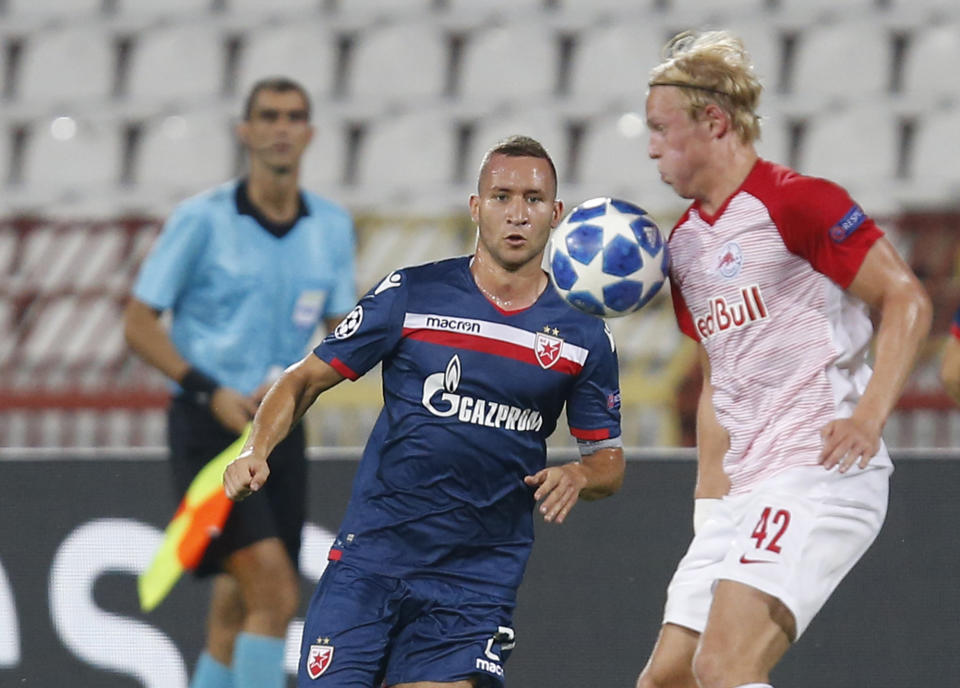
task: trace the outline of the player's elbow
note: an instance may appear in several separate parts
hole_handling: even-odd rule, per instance
[[[925,339],[928,335],[931,327],[933,315],[933,308],[931,299],[924,288],[918,283],[916,283],[911,297],[913,320],[917,328],[917,333],[920,339]]]

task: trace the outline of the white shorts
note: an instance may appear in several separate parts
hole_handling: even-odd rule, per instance
[[[750,493],[725,497],[695,535],[668,588],[663,623],[673,623],[702,633],[706,626],[715,583],[722,579],[743,583],[778,598],[794,614],[798,639],[840,582],[871,545],[880,530],[886,514],[889,480],[893,467],[881,463],[862,470],[854,467],[844,474],[817,466],[796,467],[759,484]]]

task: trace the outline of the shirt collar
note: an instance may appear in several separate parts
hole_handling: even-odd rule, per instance
[[[254,220],[270,233],[278,237],[286,235],[296,224],[302,218],[310,215],[309,209],[301,192],[298,192],[298,212],[292,221],[284,223],[273,222],[264,216],[249,198],[247,191],[248,179],[244,178],[238,182],[235,194],[235,201],[238,214],[251,216]]]

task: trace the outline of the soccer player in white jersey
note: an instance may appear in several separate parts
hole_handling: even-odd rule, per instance
[[[875,224],[841,187],[758,158],[753,144],[760,132],[756,109],[761,89],[741,41],[725,31],[675,36],[664,49],[664,61],[652,70],[646,106],[650,152],[664,181],[692,204],[671,232],[671,289],[680,328],[698,342],[704,381],[698,408],[698,472],[693,539],[668,588],[663,627],[649,662],[638,679],[637,687],[761,688],[769,686],[770,672],[878,534],[885,516],[891,462],[880,435],[931,324],[931,304],[919,282]],[[880,316],[875,339],[868,312],[871,308]],[[865,362],[872,339],[875,346],[874,371]]]

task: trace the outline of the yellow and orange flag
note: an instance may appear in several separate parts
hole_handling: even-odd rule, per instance
[[[226,495],[222,485],[222,477],[226,466],[238,456],[246,441],[252,427],[248,424],[239,438],[206,464],[194,478],[166,529],[163,540],[150,565],[138,578],[138,595],[142,610],[148,612],[155,608],[167,595],[184,571],[196,569],[211,539],[220,533],[234,503]]]

